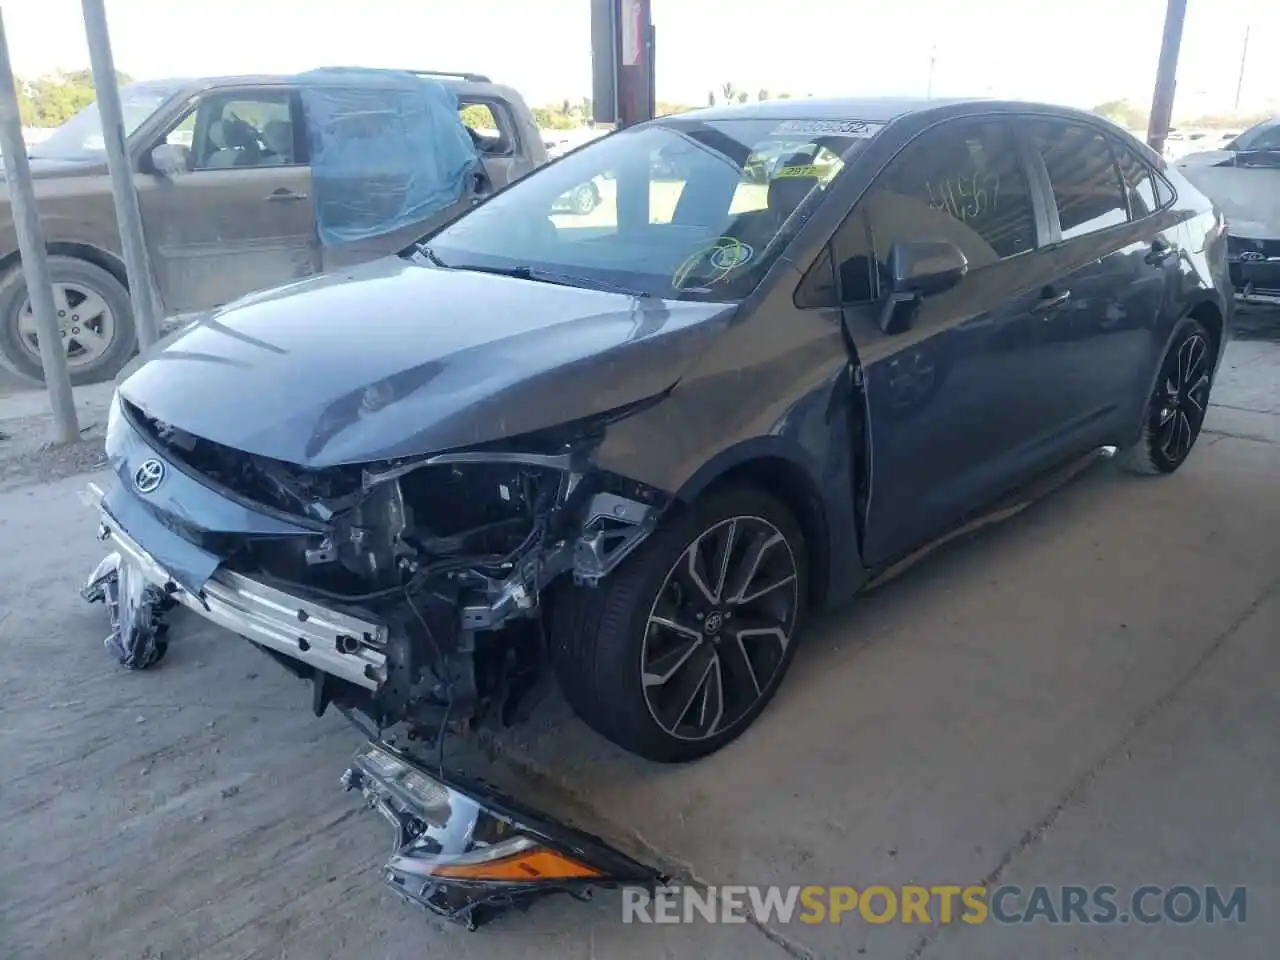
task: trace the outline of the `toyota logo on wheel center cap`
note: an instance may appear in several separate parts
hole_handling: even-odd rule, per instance
[[[165,474],[165,467],[162,461],[153,458],[145,461],[134,471],[133,480],[135,487],[139,493],[148,494],[156,490],[164,480]]]

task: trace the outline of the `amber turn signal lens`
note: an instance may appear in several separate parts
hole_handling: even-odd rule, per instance
[[[484,881],[533,882],[552,880],[581,879],[603,876],[601,871],[543,847],[486,862],[462,864],[441,864],[430,869],[431,875],[445,879]]]

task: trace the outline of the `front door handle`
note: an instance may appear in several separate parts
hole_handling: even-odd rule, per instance
[[[1058,292],[1052,287],[1046,287],[1042,292],[1040,300],[1032,307],[1032,311],[1038,313],[1046,313],[1064,305],[1070,300],[1072,294],[1069,290]]]
[[[270,202],[297,201],[307,199],[307,194],[293,191],[287,188],[279,188],[264,199]]]

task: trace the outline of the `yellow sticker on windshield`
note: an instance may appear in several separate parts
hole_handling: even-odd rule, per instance
[[[794,178],[819,178],[821,175],[820,168],[815,165],[797,165],[780,168],[771,179]]]

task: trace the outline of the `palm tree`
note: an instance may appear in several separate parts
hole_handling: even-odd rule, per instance
[[[736,99],[737,93],[737,87],[731,82],[725,82],[721,88],[724,103],[731,103]]]

